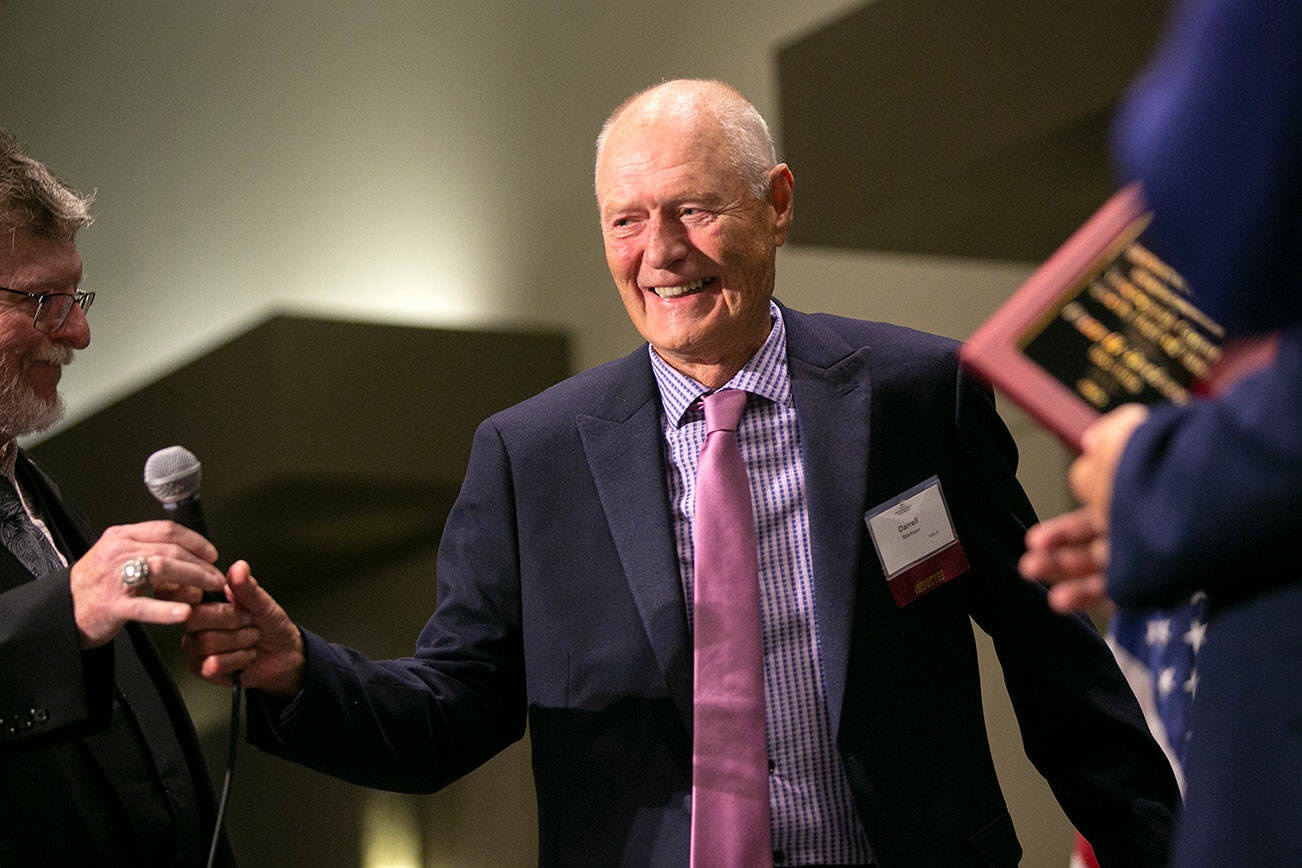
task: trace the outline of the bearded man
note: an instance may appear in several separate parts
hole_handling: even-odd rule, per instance
[[[86,316],[96,293],[81,289],[82,263],[75,244],[76,231],[90,223],[89,201],[58,181],[45,166],[27,156],[10,134],[0,129],[0,817],[0,865],[194,866],[204,864],[214,823],[215,801],[195,733],[179,696],[140,623],[181,623],[202,594],[224,584],[213,546],[200,535],[166,520],[110,528],[97,538],[82,513],[16,443],[18,437],[43,430],[59,420],[64,410],[57,390],[63,367],[91,340]],[[229,846],[222,839],[217,864],[234,865]]]

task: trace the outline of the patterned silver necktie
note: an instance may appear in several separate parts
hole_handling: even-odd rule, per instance
[[[11,481],[6,477],[0,475],[0,543],[37,578],[56,572],[64,567],[45,535],[35,526],[27,513]]]

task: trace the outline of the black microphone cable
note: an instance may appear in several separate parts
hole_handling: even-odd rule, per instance
[[[240,735],[240,715],[243,689],[241,683],[240,672],[236,671],[232,676],[231,704],[228,747],[228,756],[222,789],[219,799],[215,819],[214,828],[207,860],[207,868],[213,868],[222,832],[225,812],[229,796],[236,763],[237,751]]]

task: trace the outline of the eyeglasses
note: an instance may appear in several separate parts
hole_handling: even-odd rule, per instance
[[[96,293],[92,291],[77,290],[72,292],[33,293],[0,287],[0,291],[36,300],[36,308],[32,323],[36,329],[45,333],[54,332],[65,323],[74,302],[81,306],[83,314],[89,310],[94,300]]]

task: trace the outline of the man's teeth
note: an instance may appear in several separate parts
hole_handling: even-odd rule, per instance
[[[651,289],[659,298],[676,298],[696,292],[713,282],[714,277],[700,279],[684,285],[652,287]]]

